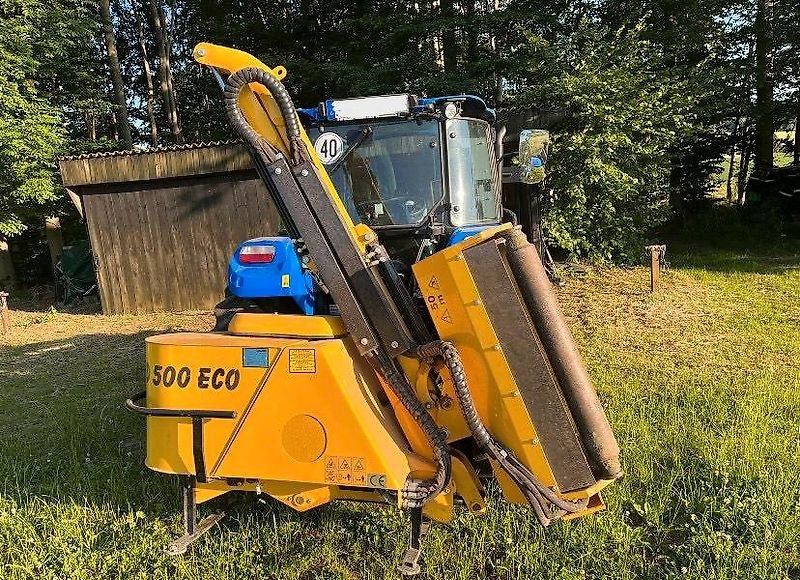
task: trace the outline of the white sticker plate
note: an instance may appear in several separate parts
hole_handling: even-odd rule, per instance
[[[339,135],[333,132],[324,132],[315,140],[314,147],[316,152],[323,164],[328,165],[335,163],[344,152],[346,148],[345,140]]]

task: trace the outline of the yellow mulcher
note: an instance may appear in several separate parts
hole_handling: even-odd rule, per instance
[[[622,475],[618,446],[555,298],[536,249],[500,205],[500,147],[492,111],[476,96],[426,97],[395,95],[326,101],[311,109],[296,109],[281,81],[287,72],[239,51],[203,43],[194,48],[195,59],[213,69],[224,90],[225,107],[235,132],[249,145],[255,167],[281,216],[285,235],[246,241],[235,250],[227,273],[230,296],[218,309],[217,329],[207,333],[172,333],[147,339],[147,390],[127,401],[127,408],[147,416],[147,466],[156,471],[182,476],[186,533],[169,547],[178,554],[222,517],[215,514],[195,523],[195,505],[234,490],[266,494],[300,512],[337,500],[389,503],[411,511],[411,543],[398,569],[407,576],[419,572],[420,544],[429,521],[449,522],[458,503],[477,516],[486,510],[483,477],[494,476],[507,501],[528,504],[541,525],[602,510],[600,491]]]

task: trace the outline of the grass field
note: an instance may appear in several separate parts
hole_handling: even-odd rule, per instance
[[[452,525],[435,527],[427,540],[425,579],[479,579],[686,578],[711,579],[800,578],[800,244],[744,228],[721,232],[718,218],[710,218],[692,243],[671,241],[663,291],[650,295],[646,269],[592,269],[580,277],[567,275],[560,297],[623,449],[626,478],[607,492],[608,511],[593,517],[540,529],[529,511],[492,500],[490,516],[478,520],[462,513]],[[31,303],[17,304],[12,335],[0,341],[0,577],[9,578],[379,579],[396,577],[393,569],[406,543],[406,520],[399,511],[338,504],[301,516],[272,502],[245,502],[184,557],[169,558],[161,550],[181,530],[176,482],[143,468],[143,420],[124,411],[122,399],[141,388],[144,378],[143,340],[146,335],[177,328],[207,329],[211,318],[202,314],[115,317],[51,311]]]

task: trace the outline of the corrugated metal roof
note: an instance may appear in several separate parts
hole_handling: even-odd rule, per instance
[[[244,143],[238,139],[232,139],[230,140],[225,140],[193,143],[180,145],[166,145],[144,149],[90,152],[76,155],[60,157],[59,160],[76,160],[102,158],[117,157],[125,157],[148,154],[165,152],[182,151],[208,148]]]
[[[252,163],[246,147],[241,141],[218,141],[154,148],[147,150],[134,150],[90,153],[58,159],[62,182],[65,187],[79,187],[93,185],[157,180],[247,170],[252,170]]]

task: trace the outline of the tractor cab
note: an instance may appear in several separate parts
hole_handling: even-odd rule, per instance
[[[423,98],[404,94],[326,101],[314,108],[299,110],[314,148],[327,170],[354,222],[366,224],[375,231],[398,258],[410,265],[423,257],[484,228],[502,222],[501,185],[494,125],[495,115],[479,97],[465,95],[445,97]]]
[[[406,94],[323,101],[317,107],[297,109],[309,139],[324,166],[354,223],[363,223],[376,232],[391,255],[402,278],[412,281],[410,267],[420,260],[502,221],[500,161],[502,154],[495,129],[495,113],[479,97],[467,95],[421,98]],[[236,249],[229,266],[228,287],[233,296],[257,301],[267,311],[299,308],[306,314],[326,312],[326,305],[320,305],[311,274],[305,271],[290,238],[261,238],[245,242]]]

